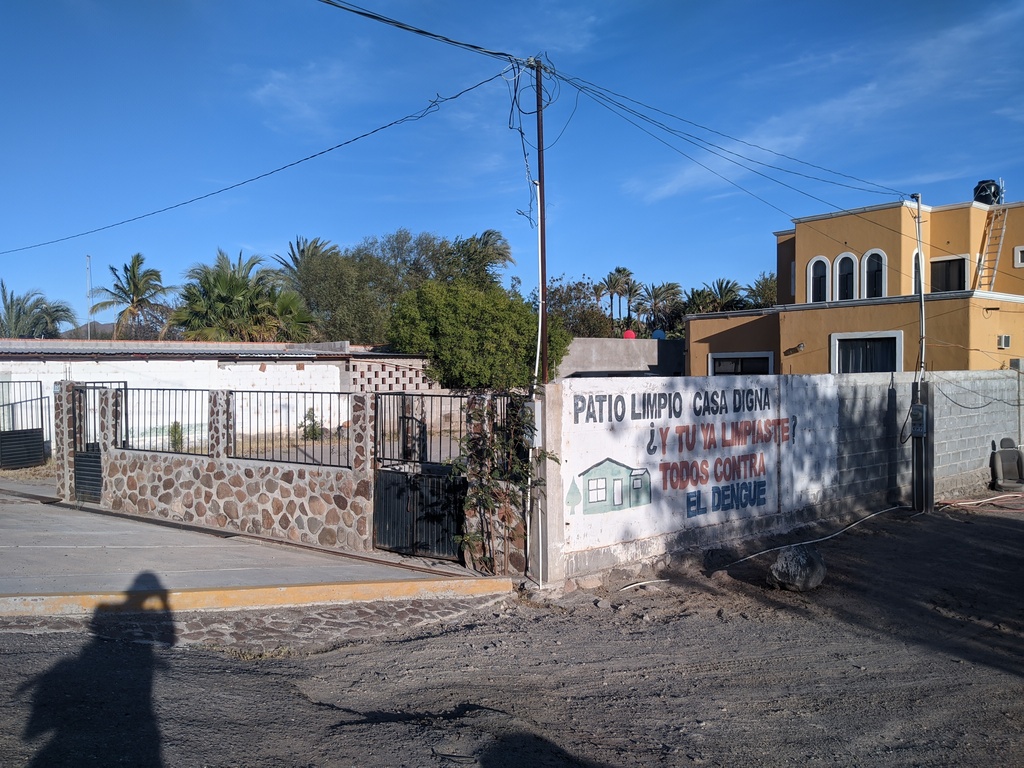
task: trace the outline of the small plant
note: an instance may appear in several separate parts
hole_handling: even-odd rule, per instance
[[[304,420],[299,423],[299,430],[302,438],[306,440],[318,440],[322,438],[324,431],[322,421],[317,419],[314,408],[310,407],[306,412]]]
[[[178,453],[183,453],[184,443],[182,424],[178,421],[173,421],[169,428],[169,439],[171,452]]]

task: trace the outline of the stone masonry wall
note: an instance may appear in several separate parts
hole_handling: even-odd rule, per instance
[[[120,450],[112,450],[109,455],[104,484],[104,505],[112,510],[340,550],[366,551],[372,548],[372,484],[368,477],[359,478],[354,470]]]
[[[372,548],[373,484],[371,467],[374,401],[372,395],[353,395],[350,431],[353,443],[352,468],[339,468],[237,459],[230,457],[231,414],[233,410],[230,391],[215,391],[210,394],[210,453],[208,457],[129,450],[117,447],[111,440],[103,440],[104,468],[103,506],[117,511],[345,551],[366,551]],[[107,391],[100,403],[102,435],[114,434],[110,420],[117,415],[115,391]]]

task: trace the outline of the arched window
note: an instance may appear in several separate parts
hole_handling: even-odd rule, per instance
[[[886,296],[887,290],[886,270],[887,262],[885,253],[876,249],[866,253],[863,260],[862,292],[863,298],[878,298]]]
[[[829,263],[823,256],[814,258],[808,265],[807,274],[807,294],[809,302],[827,302],[829,298]]]
[[[837,300],[851,300],[857,298],[857,282],[856,257],[849,253],[845,253],[836,258],[834,295]]]

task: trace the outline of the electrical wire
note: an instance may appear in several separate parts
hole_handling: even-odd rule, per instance
[[[318,0],[326,5],[405,31],[468,51],[511,62],[526,63],[509,53],[494,50],[457,40],[410,25],[342,0]]]
[[[796,546],[817,543],[831,539],[872,518],[887,512],[899,509],[909,509],[901,504],[881,510],[877,511],[851,523],[838,531],[826,536],[809,540],[788,544],[766,549],[759,551],[730,563],[717,570],[722,570],[762,555]]]
[[[432,99],[427,106],[418,111],[397,119],[328,148],[247,179],[163,208],[74,234],[29,245],[0,251],[0,256],[26,251],[83,237],[145,219],[196,203],[269,177],[370,137],[387,129],[409,122],[417,121],[439,110],[442,104],[454,100],[503,76],[508,68],[451,96],[443,97],[439,95]]]

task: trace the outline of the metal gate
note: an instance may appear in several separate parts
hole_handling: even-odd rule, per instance
[[[72,395],[72,440],[75,457],[74,462],[74,484],[76,501],[99,503],[101,499],[103,483],[100,434],[99,402],[102,391],[109,388],[121,389],[124,402],[127,392],[127,382],[92,382],[74,384]],[[117,440],[119,444],[126,443],[127,425],[123,418],[118,425],[119,434]]]
[[[0,469],[16,469],[43,465],[46,460],[45,429],[48,424],[46,416],[46,402],[43,396],[41,382],[35,381],[19,382],[0,382]]]
[[[458,560],[460,555],[459,537],[462,533],[467,482],[450,463],[459,456],[465,429],[465,396],[396,393],[377,393],[376,398],[376,438],[373,540],[375,547],[404,554]]]

